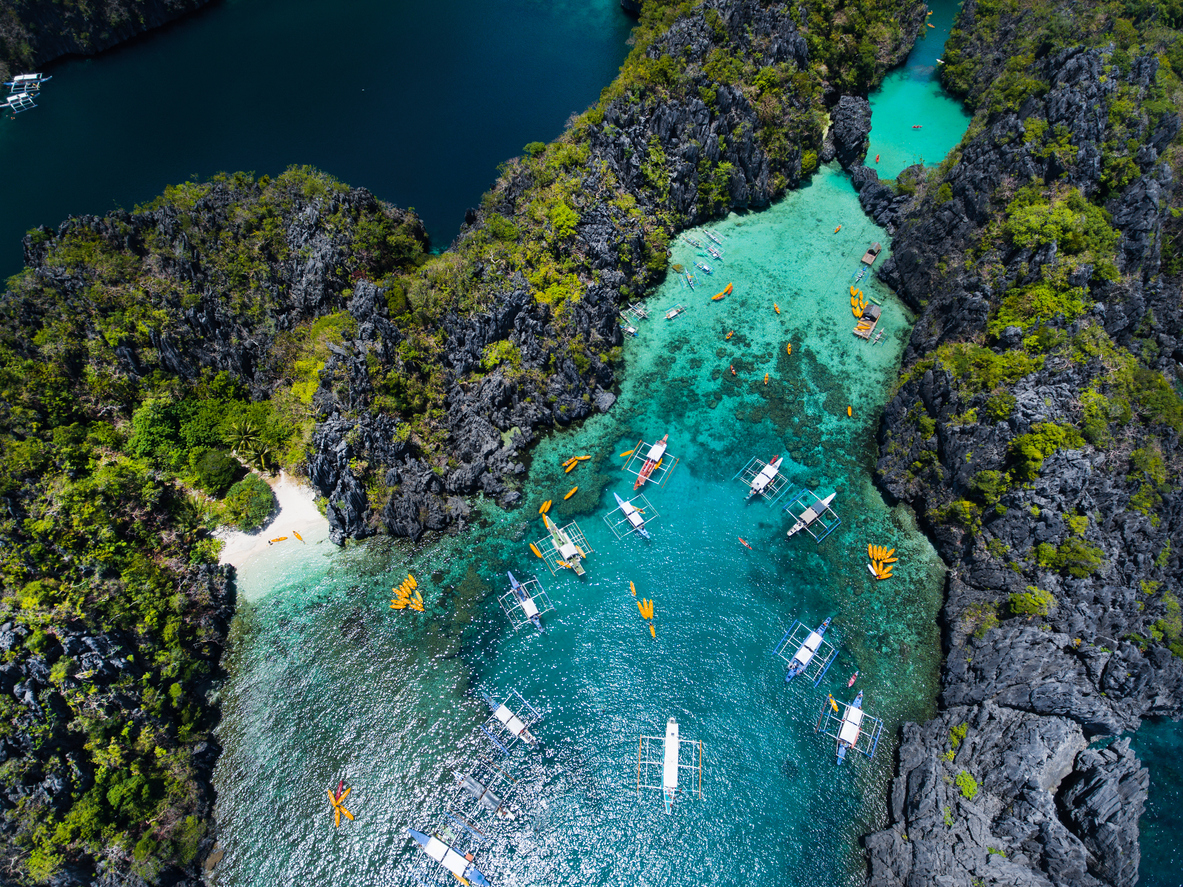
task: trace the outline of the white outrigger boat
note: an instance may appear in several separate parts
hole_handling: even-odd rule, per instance
[[[784,508],[797,520],[787,533],[789,539],[802,530],[807,532],[819,543],[837,528],[841,521],[829,506],[837,495],[832,493],[824,499],[820,498],[812,490],[805,489],[790,501]],[[806,506],[811,497],[813,501]]]
[[[789,663],[785,678],[786,684],[802,674],[817,687],[836,657],[837,650],[822,638],[831,623],[832,617],[828,617],[815,629],[811,630],[798,620],[785,634],[773,652]]]
[[[749,498],[762,494],[776,476],[783,461],[783,457],[777,455],[759,471],[751,483],[748,499]]]
[[[522,697],[518,690],[511,690],[504,702],[498,703],[488,694],[481,693],[492,710],[492,714],[480,729],[502,752],[507,753],[519,739],[532,747],[538,742],[529,729],[542,718],[541,713]],[[511,703],[517,710],[509,707]]]
[[[544,631],[540,615],[555,609],[538,579],[530,579],[523,583],[518,581],[511,572],[506,571],[511,585],[511,589],[500,596],[499,602],[503,610],[510,619],[515,630],[530,622],[540,631]]]
[[[713,270],[710,266],[705,263],[701,261],[695,261],[695,266],[707,274],[713,274]]]
[[[703,742],[680,738],[678,723],[674,717],[669,717],[665,737],[641,736],[639,742],[638,765],[638,793],[644,788],[661,790],[666,814],[671,814],[673,805],[681,791],[680,782],[680,770],[690,770],[690,793],[702,798],[702,776]],[[683,763],[682,747],[689,749],[688,761]],[[649,781],[660,771],[660,783],[654,783]],[[660,758],[655,754],[658,742],[662,744]]]
[[[639,509],[630,502],[622,499],[618,494],[614,493],[615,498],[621,511],[629,524],[636,532],[646,539],[650,539],[650,536],[644,525],[645,522]]]
[[[838,704],[829,695],[824,705],[815,730],[836,739],[836,763],[840,765],[844,761],[847,751],[852,750],[860,752],[869,758],[873,757],[883,729],[882,721],[865,713],[862,706],[864,692],[860,691],[852,702],[845,705],[841,715],[837,714]]]
[[[466,833],[478,844],[479,840],[476,831],[451,815],[445,815],[446,824],[440,835],[429,835],[411,828],[407,829],[408,836],[412,838],[428,858],[434,861],[463,884],[481,887],[492,887],[485,875],[476,868],[474,855],[471,850],[465,851],[461,845]],[[462,831],[454,831],[453,824]]]

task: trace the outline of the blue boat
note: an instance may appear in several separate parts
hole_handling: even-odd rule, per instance
[[[428,857],[436,862],[463,883],[485,887],[491,887],[490,881],[475,867],[471,853],[467,854],[462,853],[454,846],[435,836],[430,836],[408,827],[407,833],[419,846]]]
[[[511,572],[507,573],[514,595],[521,604],[523,610],[530,620],[538,630],[542,631],[543,627],[541,621],[539,611],[533,600],[521,583],[518,582]]]
[[[832,617],[827,617],[819,627],[809,634],[791,659],[785,678],[786,683],[791,682],[796,677],[805,671],[814,657],[821,645],[823,637],[831,622]]]

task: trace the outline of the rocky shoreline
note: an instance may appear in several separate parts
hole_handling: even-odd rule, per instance
[[[1117,57],[1113,44],[1048,52],[1034,67],[1028,93],[1003,104],[988,88],[1005,59],[1021,54],[1020,36],[1040,33],[1034,16],[990,32],[967,0],[949,54],[964,63],[983,57],[977,115],[964,142],[934,177],[913,169],[900,176],[916,193],[881,184],[863,163],[870,112],[861,100],[844,98],[833,132],[867,213],[893,232],[893,256],[878,272],[920,315],[905,356],[900,388],[885,410],[879,433],[881,483],[889,497],[912,505],[950,570],[942,617],[945,652],[939,715],[925,725],[905,725],[890,800],[889,827],[865,838],[872,887],[942,884],[1134,885],[1139,875],[1138,825],[1150,778],[1123,738],[1145,718],[1183,715],[1183,652],[1178,633],[1183,497],[1159,478],[1180,476],[1178,394],[1183,326],[1171,223],[1179,199],[1174,150],[1181,127],[1177,109],[1155,101],[1158,60],[1152,54]],[[1072,200],[1076,222],[1092,217],[1112,225],[1114,273],[1102,273],[1103,249],[1076,245],[1064,229],[1046,237],[1037,228]],[[1115,134],[1129,153],[1124,182],[1113,177]],[[1048,280],[1063,294],[1049,312],[1037,308]],[[1089,237],[1105,243],[1100,223]]]
[[[67,55],[94,55],[156,28],[209,4],[212,0],[113,0],[92,4],[63,4],[54,0],[13,0],[0,8],[0,82],[18,73],[26,73]]]

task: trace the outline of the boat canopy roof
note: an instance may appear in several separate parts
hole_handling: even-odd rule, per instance
[[[678,724],[674,718],[668,720],[664,743],[663,774],[663,788],[668,791],[676,791],[678,786],[679,740]]]
[[[839,741],[848,743],[852,745],[858,740],[864,713],[862,709],[848,707],[843,723],[838,736]]]
[[[494,713],[496,719],[506,727],[509,732],[516,736],[522,734],[526,728],[526,724],[504,704],[500,704]]]
[[[527,597],[521,601],[522,609],[528,617],[532,618],[539,615],[539,610],[532,598]]]

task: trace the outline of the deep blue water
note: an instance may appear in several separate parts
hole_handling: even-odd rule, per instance
[[[586,109],[617,73],[633,23],[616,0],[504,0],[492,4],[469,0],[429,3],[400,0],[347,0],[328,4],[311,0],[226,0],[97,58],[55,62],[38,108],[0,122],[0,279],[21,269],[21,238],[30,227],[57,224],[71,214],[100,213],[150,200],[170,184],[223,171],[247,170],[274,175],[291,164],[311,164],[400,206],[417,209],[437,246],[446,247],[459,229],[465,212],[495,180],[499,162],[520,154],[525,143],[555,139],[571,114]]]

